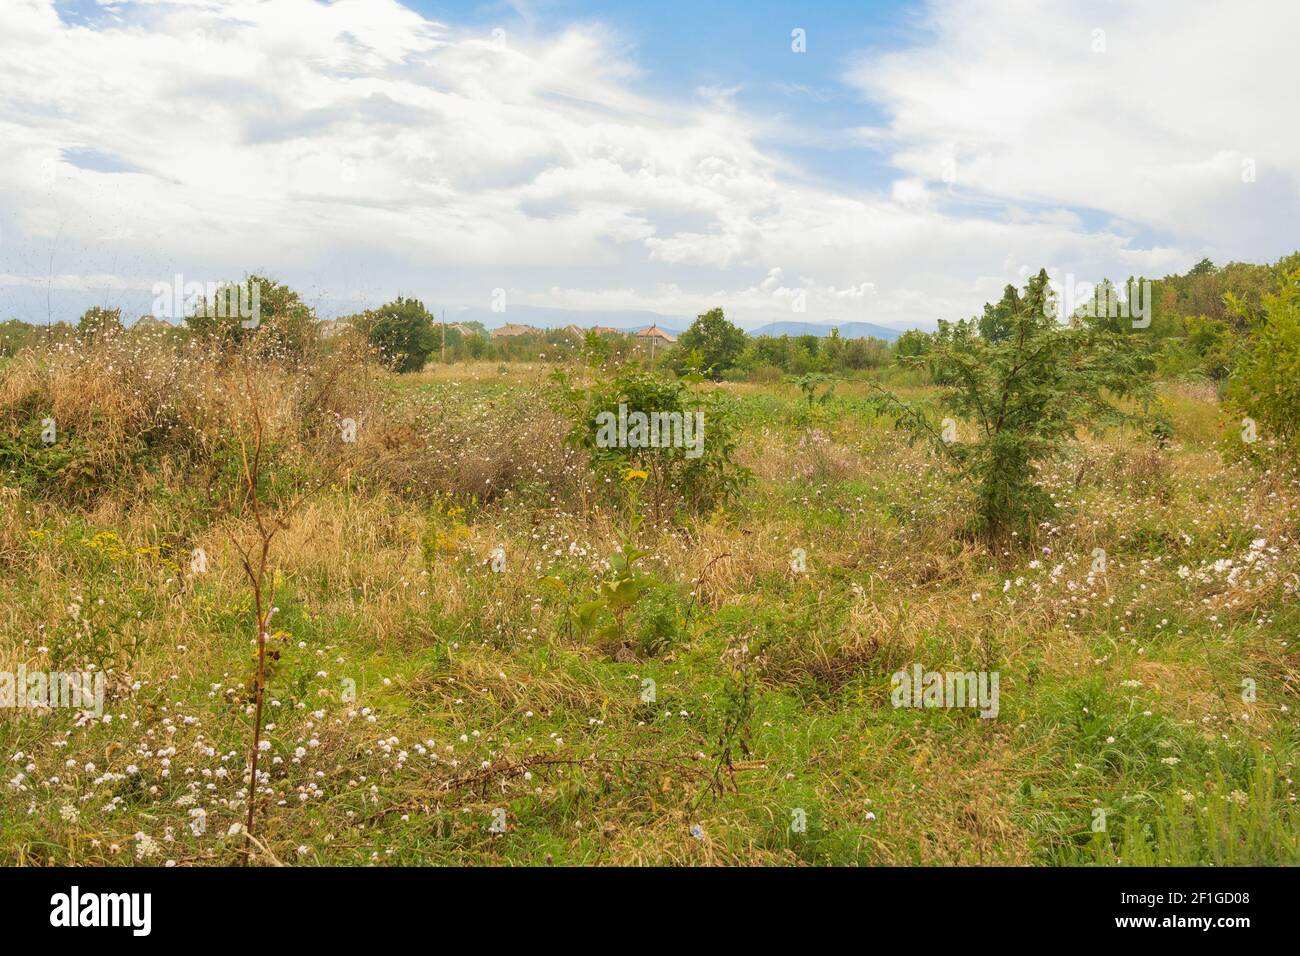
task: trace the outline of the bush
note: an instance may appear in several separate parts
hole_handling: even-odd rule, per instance
[[[339,444],[332,411],[334,404],[350,409],[357,399],[359,364],[344,352],[310,365],[267,360],[251,339],[246,347],[214,351],[198,336],[173,345],[129,335],[118,335],[95,341],[76,339],[44,349],[29,349],[0,369],[0,468],[6,473],[2,479],[46,498],[86,502],[120,491],[129,495],[145,494],[163,476],[177,485],[210,490],[237,486],[233,429],[253,396],[257,398],[268,434],[281,435],[301,462],[326,455],[324,450]],[[53,426],[48,441],[41,434],[47,418]]]
[[[122,332],[123,328],[120,309],[111,309],[99,307],[92,307],[81,316],[77,327],[79,335],[88,342],[93,342]]]
[[[357,324],[376,348],[387,366],[398,372],[419,371],[440,343],[434,330],[433,318],[419,300],[400,297],[392,302],[364,315]]]
[[[1274,440],[1292,456],[1300,450],[1300,422],[1296,419],[1300,406],[1300,268],[1281,275],[1275,292],[1263,297],[1263,314],[1251,329],[1235,371],[1229,382],[1226,395],[1229,406],[1241,414],[1255,421],[1260,438]]]
[[[18,320],[8,320],[0,324],[0,357],[10,357],[17,354],[34,338],[36,331],[35,327]]]
[[[584,389],[571,386],[561,373],[556,374],[570,418],[569,444],[587,451],[596,473],[620,482],[629,471],[646,473],[646,493],[657,522],[675,505],[705,511],[733,496],[747,480],[748,472],[733,461],[736,443],[730,395],[719,391],[702,397],[691,392],[683,381],[670,379],[626,365],[612,381]],[[684,426],[688,415],[704,427],[694,435],[694,448],[688,446],[685,426],[680,432],[681,441],[651,444],[658,437],[652,428],[642,437],[633,426],[635,413],[679,416]],[[610,441],[610,424],[627,421],[626,440]]]
[[[940,405],[952,415],[941,433],[920,411],[884,394],[905,413],[899,421],[917,437],[930,438],[954,467],[958,479],[974,487],[975,505],[970,531],[991,536],[1023,529],[1053,511],[1051,499],[1036,481],[1040,464],[1062,453],[1066,442],[1080,427],[1140,420],[1110,403],[1109,396],[1150,397],[1152,362],[1132,337],[1078,322],[1066,328],[1053,319],[1045,270],[1027,284],[1024,297],[1004,298],[996,342],[978,335],[974,321],[942,326],[928,354],[907,360],[926,367],[944,389]],[[958,419],[968,423],[963,434]]]
[[[218,287],[212,300],[202,299],[192,313],[184,318],[186,326],[198,335],[215,342],[223,349],[250,348],[263,357],[294,362],[302,362],[317,340],[317,323],[314,311],[289,287],[264,277],[254,275],[247,278],[245,302],[256,303],[256,325],[227,306],[238,283],[228,283]]]

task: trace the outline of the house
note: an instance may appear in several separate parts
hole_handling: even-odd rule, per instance
[[[676,337],[662,330],[658,329],[656,325],[652,325],[646,329],[636,333],[636,338],[653,340],[663,344],[669,345],[675,343]]]
[[[511,337],[532,334],[540,334],[541,330],[526,325],[512,324],[507,324],[497,329],[491,330],[490,336],[494,338],[501,337]]]
[[[318,334],[321,339],[328,339],[333,338],[343,333],[346,329],[350,327],[350,323],[343,320],[323,320],[318,323]]]
[[[596,325],[590,330],[595,332],[599,335],[621,335],[626,333],[624,331],[616,328]]]

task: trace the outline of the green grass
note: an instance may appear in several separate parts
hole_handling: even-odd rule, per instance
[[[523,483],[452,518],[430,497],[345,481],[312,497],[279,539],[267,726],[270,792],[259,795],[259,838],[278,860],[292,864],[810,864],[1271,865],[1300,863],[1295,802],[1296,545],[1300,492],[1294,477],[1262,476],[1216,456],[1216,408],[1190,393],[1169,397],[1175,437],[1164,452],[1132,433],[1087,439],[1042,477],[1062,509],[1033,539],[994,549],[958,539],[965,499],[921,449],[910,449],[850,382],[811,412],[792,386],[731,385],[744,426],[740,454],[756,479],[731,506],[641,534],[658,586],[629,619],[632,654],[567,631],[559,599],[538,581],[552,573],[579,589],[595,585],[626,519],[603,499],[586,512]],[[228,537],[241,526],[211,522],[185,488],[107,489],[97,502],[73,507],[6,477],[20,491],[0,499],[0,669],[108,664],[116,670],[107,719],[76,726],[71,712],[0,712],[0,862],[30,864],[231,863],[244,843],[228,829],[244,817],[252,653],[249,596]],[[473,367],[382,381],[390,404],[482,407],[485,422],[525,414],[516,398],[538,384],[538,370]],[[930,670],[998,671],[1001,713],[988,721],[967,710],[893,708],[889,678],[916,660]],[[839,463],[810,480],[798,442],[810,427],[825,431]],[[724,732],[747,675],[755,683],[726,767]],[[1258,538],[1270,548],[1231,583],[1214,561],[1241,563]],[[187,575],[189,548],[205,547],[211,570]],[[485,559],[501,543],[510,557],[505,573],[491,573]],[[1094,547],[1107,551],[1108,570],[1087,583]],[[790,571],[791,549],[807,551],[807,573]],[[492,831],[495,810],[505,809],[506,832]],[[1255,701],[1241,698],[1245,678],[1256,681]]]

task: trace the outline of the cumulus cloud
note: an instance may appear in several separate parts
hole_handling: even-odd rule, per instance
[[[640,308],[687,315],[721,304],[750,324],[788,317],[800,297],[810,322],[831,318],[922,325],[971,313],[1009,282],[1045,263],[1087,276],[1163,273],[1207,254],[1270,257],[1283,253],[1296,212],[1300,130],[1285,121],[1294,10],[1282,3],[1222,7],[1160,2],[1137,7],[1060,5],[934,4],[919,45],[850,63],[843,81],[890,117],[885,127],[809,130],[809,142],[840,142],[887,155],[898,173],[883,189],[828,185],[772,151],[777,121],[743,112],[734,85],[703,86],[685,101],[636,93],[639,72],[629,40],[593,22],[536,35],[430,21],[395,0],[135,0],[85,23],[63,20],[52,0],[6,0],[0,40],[0,293],[32,286],[134,290],[181,271],[203,282],[267,270],[329,302],[416,293],[435,303],[487,305],[493,288],[512,289],[510,301],[569,308]],[[1105,51],[1094,54],[1095,29],[1105,29]],[[1245,161],[1254,162],[1255,182],[1241,182]]]
[[[1168,0],[1131,4],[1064,1],[1047,5],[1025,2],[941,0],[930,7],[925,21],[933,35],[926,44],[861,61],[846,79],[888,110],[896,165],[926,183],[953,182],[957,190],[1006,201],[1102,211],[1168,235],[1184,249],[1203,250],[1221,256],[1274,257],[1289,250],[1300,207],[1300,127],[1286,120],[1295,80],[1294,38],[1300,30],[1300,5],[1274,0],[1247,0],[1229,5]]]

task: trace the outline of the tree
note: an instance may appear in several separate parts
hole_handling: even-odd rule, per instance
[[[894,354],[900,361],[921,356],[927,353],[932,346],[932,339],[930,335],[917,329],[908,329],[896,341],[894,345]]]
[[[587,365],[594,368],[602,366],[609,358],[611,354],[611,348],[608,342],[594,329],[590,329],[585,332],[579,350],[579,354]]]
[[[838,327],[833,327],[821,350],[825,366],[833,369],[842,363],[845,351],[845,340],[840,336]]]
[[[698,316],[687,331],[682,334],[678,341],[678,371],[686,364],[697,362],[700,371],[712,378],[719,379],[727,370],[736,366],[745,347],[747,338],[743,331],[725,318],[721,308],[715,308]],[[699,353],[693,358],[692,353]]]
[[[978,321],[979,334],[987,341],[995,343],[1002,341],[1011,335],[1013,320],[1021,305],[1018,293],[1014,285],[1009,284],[1005,287],[1002,299],[996,304],[986,304],[982,316]]]
[[[195,333],[212,337],[224,344],[242,345],[253,342],[260,353],[270,357],[298,361],[316,340],[317,324],[314,310],[303,302],[297,293],[287,286],[262,276],[252,275],[243,283],[222,283],[211,298],[200,298],[190,313],[184,316],[185,325]]]
[[[930,353],[906,360],[911,364],[928,366],[935,381],[945,387],[939,404],[951,417],[940,434],[917,406],[908,405],[880,390],[903,413],[899,422],[916,436],[932,439],[954,468],[958,481],[973,486],[975,499],[970,531],[992,537],[1013,530],[1023,531],[1055,509],[1050,497],[1036,482],[1039,466],[1064,451],[1066,441],[1081,427],[1144,420],[1141,415],[1120,410],[1109,397],[1150,398],[1152,363],[1141,340],[1085,324],[1060,325],[1051,306],[1046,270],[1029,281],[1013,312],[1008,313],[1006,334],[993,341],[973,333],[972,323],[942,324]]]
[[[869,337],[846,340],[842,359],[842,363],[846,368],[857,370],[867,368],[875,368],[884,364],[888,357],[888,345],[882,340]]]
[[[96,342],[114,334],[121,332],[123,328],[120,309],[110,309],[96,306],[87,310],[78,321],[77,330],[79,335],[88,342]]]
[[[389,367],[399,372],[419,371],[433,352],[439,347],[440,341],[433,324],[433,318],[418,299],[400,297],[363,316],[361,327],[370,341],[379,351],[382,358]]]
[[[1256,420],[1261,438],[1276,439],[1281,446],[1293,453],[1300,451],[1300,420],[1297,415],[1300,405],[1300,267],[1278,278],[1276,291],[1263,297],[1263,316],[1254,326],[1242,349],[1240,359],[1228,385],[1227,402],[1235,411]],[[1234,300],[1229,303],[1238,310],[1244,307]]]

